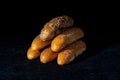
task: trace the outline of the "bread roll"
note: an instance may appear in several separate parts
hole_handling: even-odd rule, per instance
[[[38,34],[33,40],[30,47],[27,52],[27,57],[30,61],[31,60],[38,58],[40,55],[40,51],[42,51],[42,49],[49,45],[50,45],[51,41],[42,41],[39,36]]]
[[[86,46],[85,42],[78,40],[80,41],[76,41],[72,43],[66,47],[61,51],[60,52],[58,55],[57,60],[58,65],[64,65],[69,63],[74,60],[77,56],[81,54],[86,50]]]
[[[79,28],[75,27],[70,27],[72,28],[68,28],[63,32],[54,38],[51,43],[51,50],[55,52],[59,52],[61,50],[69,44],[83,37],[84,35],[83,31]]]
[[[44,26],[40,32],[40,36],[41,40],[45,41],[48,40],[52,39],[54,37],[60,33],[61,33],[62,28],[70,27],[73,26],[73,22],[74,22],[72,18],[68,16],[64,15],[63,16],[59,16],[52,19],[44,25]]]
[[[57,57],[58,53],[53,52],[49,46],[48,48],[47,48],[41,52],[40,58],[40,62],[45,63],[51,62],[52,61]]]
[[[38,50],[34,50],[30,47],[29,49],[28,47],[27,54],[27,59],[31,60],[35,59],[39,57],[41,52]]]
[[[38,34],[33,40],[31,44],[31,48],[34,50],[38,50],[42,49],[50,44],[51,43],[50,39],[49,41],[42,41],[39,36]]]

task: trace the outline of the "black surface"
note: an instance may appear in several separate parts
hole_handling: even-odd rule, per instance
[[[6,21],[2,24],[4,25],[1,24],[0,39],[0,80],[37,80],[35,79],[42,80],[68,80],[66,79],[73,80],[89,80],[87,79],[96,80],[119,80],[120,72],[119,67],[120,69],[120,58],[119,60],[120,54],[120,35],[119,28],[117,10],[111,8],[107,8],[97,9],[92,10],[92,8],[88,9],[83,9],[83,7],[71,7],[67,6],[67,8],[63,7],[58,8],[54,7],[54,8],[49,7],[45,8],[39,6],[38,8],[36,7],[29,7],[31,8],[25,7],[11,7],[9,6],[6,10],[1,12],[6,15],[1,15],[3,16],[2,21]],[[62,67],[56,64],[56,60],[50,63],[46,64],[45,65],[39,62],[39,58],[32,61],[29,61],[26,57],[26,52],[31,43],[35,36],[39,34],[40,31],[44,24],[52,18],[64,14],[71,16],[75,21],[74,26],[77,26],[83,29],[85,36],[82,40],[86,41],[87,47],[86,53],[85,51],[83,55],[81,55],[77,58],[71,63]],[[48,13],[48,10],[52,10],[50,11]],[[110,13],[113,12],[115,13]]]
[[[55,59],[54,61],[47,64],[43,64],[39,62],[39,58],[34,60],[30,61],[26,58],[26,53],[28,46],[29,45],[24,44],[20,44],[18,45],[14,45],[7,48],[4,47],[0,49],[0,80],[38,80],[67,80],[65,79],[74,80],[79,80],[77,79],[84,80],[92,79],[95,80],[119,80],[120,78],[120,58],[120,44],[118,45],[111,46],[107,48],[105,48],[99,51],[91,50],[90,47],[85,51],[83,55],[81,55],[74,60],[74,61],[67,65],[62,66],[58,66]],[[92,54],[91,56],[87,56],[90,54]]]

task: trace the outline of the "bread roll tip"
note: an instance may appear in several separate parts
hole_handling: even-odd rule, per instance
[[[40,51],[36,50],[34,50],[30,47],[27,52],[27,58],[28,60],[32,60],[38,58],[40,54]]]

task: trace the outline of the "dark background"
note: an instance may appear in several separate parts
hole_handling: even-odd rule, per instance
[[[89,42],[94,44],[97,44],[96,43],[103,47],[105,45],[110,45],[119,42],[119,29],[118,19],[119,21],[118,14],[118,10],[117,10],[113,7],[109,6],[101,8],[97,7],[95,8],[88,6],[90,7],[84,8],[79,6],[75,6],[75,7],[68,5],[70,6],[61,7],[63,6],[57,7],[60,5],[53,7],[46,7],[42,8],[41,6],[20,6],[14,5],[16,6],[10,6],[6,8],[1,11],[2,15],[1,14],[2,19],[1,30],[1,40],[6,41],[7,39],[7,43],[9,41],[13,41],[13,43],[15,39],[15,42],[20,40],[25,41],[30,41],[38,34],[39,34],[41,29],[45,24],[47,22],[54,17],[56,17],[62,15],[67,15],[71,16],[74,20],[74,26],[78,26],[84,30],[85,34],[85,38],[88,38],[92,36],[94,38],[93,42]],[[88,41],[90,41],[89,39]]]
[[[119,43],[119,32],[120,34],[118,27],[119,29],[118,19],[119,21],[118,14],[118,10],[115,9],[110,7],[111,6],[101,8],[97,7],[95,8],[91,7],[83,8],[78,6],[76,7],[69,6],[61,7],[46,7],[42,8],[41,6],[33,7],[35,6],[27,6],[23,5],[25,6],[11,6],[6,8],[8,9],[4,9],[2,17],[2,21],[4,21],[1,25],[1,40],[5,42],[11,43],[11,41],[14,43],[24,42],[28,42],[32,41],[35,36],[39,34],[41,29],[45,24],[47,22],[54,17],[56,17],[62,15],[67,15],[71,16],[74,20],[74,26],[76,26],[81,28],[84,30],[85,36],[84,38],[88,44],[89,44],[96,47],[102,47],[100,48],[107,46],[117,44]]]
[[[110,80],[112,79],[117,80],[119,79],[120,69],[119,71],[120,66],[119,62],[120,60],[119,58],[120,54],[119,47],[120,41],[119,36],[120,38],[119,23],[119,16],[118,11],[115,6],[100,7],[92,6],[94,7],[89,6],[88,5],[86,9],[84,4],[84,6],[77,5],[79,6],[68,5],[62,6],[57,5],[53,5],[53,8],[51,5],[47,6],[46,7],[41,5],[42,6],[35,6],[31,4],[20,5],[16,4],[17,5],[11,5],[7,7],[2,7],[1,15],[1,19],[2,23],[1,22],[0,41],[0,57],[1,61],[0,70],[0,75],[1,80],[12,79],[32,80],[36,79],[45,80],[60,80],[67,79],[71,80],[76,79],[89,80],[87,79],[102,80]],[[44,65],[40,63],[38,59],[31,61],[27,60],[26,56],[26,52],[32,41],[35,37],[35,36],[39,34],[41,29],[45,24],[47,22],[54,17],[60,16],[61,15],[67,15],[71,16],[74,20],[74,26],[76,26],[82,28],[85,34],[85,36],[82,40],[86,42],[87,46],[87,50],[84,54],[80,56],[74,61],[70,64],[62,67],[57,66],[55,61]]]

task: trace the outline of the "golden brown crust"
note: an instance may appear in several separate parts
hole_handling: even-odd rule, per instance
[[[30,47],[27,51],[27,57],[30,61],[31,60],[35,59],[39,57],[41,52],[38,50],[34,50]]]
[[[40,33],[40,38],[44,41],[52,39],[54,37],[60,33],[61,33],[61,29],[64,28],[73,26],[74,21],[73,20],[70,16],[62,15],[64,16],[59,16],[52,19],[48,22],[45,24]]]
[[[71,62],[78,56],[83,53],[86,49],[86,45],[85,42],[80,40],[83,36],[84,38],[84,33],[81,28],[75,27],[73,26],[74,22],[74,21],[70,16],[64,15],[63,16],[59,16],[52,19],[44,25],[40,32],[40,34],[35,37],[32,42],[28,50],[27,51],[27,56],[28,60],[32,60],[37,58],[39,57],[41,63],[47,63],[52,61],[56,59],[57,59],[57,64],[59,65],[63,65],[67,64]]]
[[[81,54],[86,50],[86,46],[85,42],[78,40],[80,41],[76,41],[72,43],[66,47],[61,51],[59,52],[61,53],[58,53],[57,61],[58,65],[64,65],[69,63],[75,59],[75,57],[76,57]]]
[[[41,53],[40,58],[40,62],[45,63],[51,62],[52,61],[57,57],[58,53],[53,52],[49,46],[48,48],[44,49]]]
[[[58,35],[53,39],[51,43],[51,47],[52,51],[57,52],[59,52],[61,50],[69,44],[83,37],[84,35],[83,31],[79,28],[75,27],[70,27],[72,28],[67,28],[65,31]]]
[[[31,44],[31,48],[34,50],[40,50],[49,45],[51,43],[50,39],[49,41],[42,41],[39,36],[38,34],[33,40]]]

